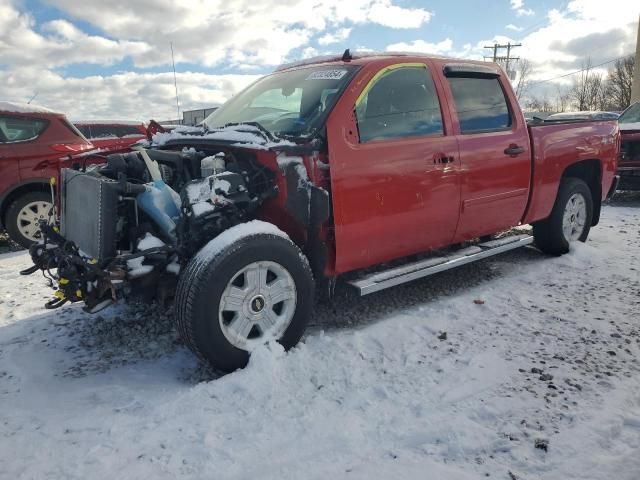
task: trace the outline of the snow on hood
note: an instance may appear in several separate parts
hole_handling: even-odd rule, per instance
[[[0,111],[18,113],[59,113],[52,110],[48,108],[41,106],[32,104],[12,102],[4,101],[0,101]]]
[[[621,131],[640,130],[640,122],[636,122],[632,123],[619,123],[619,128]]]
[[[151,145],[154,146],[161,146],[170,141],[188,139],[193,139],[195,135],[208,140],[217,140],[229,142],[234,142],[233,146],[267,150],[273,147],[295,146],[294,142],[278,139],[275,141],[269,141],[262,133],[258,127],[252,125],[240,124],[205,131],[202,127],[179,127],[170,132],[164,133],[157,133],[153,135]]]

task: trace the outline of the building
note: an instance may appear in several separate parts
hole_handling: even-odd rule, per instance
[[[183,119],[182,124],[192,126],[198,125],[200,123],[208,116],[218,108],[216,107],[210,107],[212,108],[207,108],[195,110],[183,111]]]
[[[158,122],[162,125],[180,125],[195,126],[199,124],[208,116],[219,107],[211,107],[209,108],[183,111],[182,113],[183,117],[182,120],[165,120]]]

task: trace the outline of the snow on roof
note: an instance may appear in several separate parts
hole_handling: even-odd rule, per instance
[[[94,119],[88,120],[85,119],[81,120],[72,120],[72,124],[93,125],[143,125],[146,123],[143,121],[122,120],[118,120],[110,119],[112,120],[100,119]]]
[[[21,103],[16,102],[0,101],[0,111],[18,113],[59,113],[45,107],[33,104]]]

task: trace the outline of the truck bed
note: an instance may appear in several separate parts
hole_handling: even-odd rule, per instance
[[[616,171],[620,138],[617,121],[613,120],[583,121],[570,121],[562,122],[528,124],[532,155],[532,176],[529,202],[523,223],[530,223],[547,217],[550,213],[557,194],[560,180],[567,166],[578,161],[593,161],[594,168],[599,179],[601,198],[605,198],[612,184]],[[600,160],[602,168],[597,165]]]

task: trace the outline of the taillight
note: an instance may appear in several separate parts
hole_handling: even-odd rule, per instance
[[[75,152],[80,152],[96,148],[90,143],[59,143],[61,144],[55,144],[51,145],[52,149],[58,152],[70,153]]]

